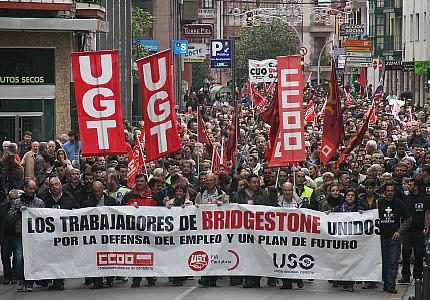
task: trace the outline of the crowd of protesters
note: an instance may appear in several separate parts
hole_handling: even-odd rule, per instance
[[[425,240],[430,224],[430,131],[430,101],[423,107],[418,107],[409,99],[405,99],[400,111],[393,115],[390,101],[398,98],[391,93],[385,94],[377,104],[377,120],[367,131],[363,142],[351,152],[343,163],[336,165],[337,154],[328,165],[321,165],[319,157],[323,117],[305,126],[306,162],[287,167],[269,168],[265,156],[270,126],[262,122],[250,99],[242,95],[237,111],[240,137],[237,141],[235,164],[222,157],[220,166],[215,170],[210,149],[199,141],[197,111],[198,106],[209,139],[218,150],[226,144],[234,124],[234,109],[229,95],[211,95],[204,90],[184,95],[185,113],[178,113],[182,150],[162,159],[147,163],[141,174],[136,176],[134,187],[127,188],[128,155],[100,157],[80,157],[81,144],[73,132],[46,143],[33,140],[31,132],[25,132],[21,143],[3,142],[0,164],[1,188],[4,202],[0,207],[0,231],[1,255],[4,271],[4,284],[19,284],[18,290],[31,291],[35,283],[24,279],[21,222],[21,212],[28,207],[43,207],[55,209],[72,209],[88,207],[125,205],[142,206],[177,206],[232,203],[273,206],[283,208],[306,208],[327,213],[360,212],[372,209],[379,209],[383,268],[383,291],[397,294],[396,284],[409,284],[413,278],[422,278]],[[371,87],[363,91],[358,87],[354,105],[346,105],[346,95],[342,96],[345,133],[344,147],[355,134],[363,121],[365,112],[370,104]],[[304,102],[314,101],[319,116],[327,93],[310,86],[305,89]],[[304,280],[268,278],[267,285],[290,290],[295,283],[299,289],[304,287]],[[230,285],[248,288],[260,287],[261,277],[230,277]],[[133,127],[125,120],[125,137],[131,148],[142,129],[143,121]],[[96,288],[113,287],[115,277],[101,278],[85,278],[85,283]],[[216,286],[218,277],[208,275],[197,282],[202,286]],[[353,292],[356,282],[336,281],[331,285]],[[64,290],[64,279],[54,279],[48,289]],[[378,288],[376,282],[362,282],[362,289]],[[172,285],[182,285],[187,278],[172,277]],[[131,287],[140,287],[143,278],[132,278]],[[402,263],[401,278],[397,280],[400,252]],[[156,278],[147,277],[147,285],[156,285]],[[35,284],[48,287],[48,280],[40,280]],[[411,257],[413,251],[414,266],[411,274]]]

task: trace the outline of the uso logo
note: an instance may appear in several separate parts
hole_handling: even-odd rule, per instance
[[[205,252],[201,251],[195,251],[189,256],[188,260],[188,264],[189,266],[192,270],[197,272],[202,271],[207,267],[208,263],[208,256]]]

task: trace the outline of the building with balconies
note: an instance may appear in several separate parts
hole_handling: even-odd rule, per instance
[[[71,0],[0,0],[0,142],[4,140],[18,141],[22,139],[23,132],[27,130],[32,131],[34,140],[47,140],[57,138],[58,134],[67,133],[71,128],[71,51],[84,51],[94,49],[95,42],[94,33],[107,31],[104,6],[101,0],[87,0],[83,1]]]
[[[385,61],[402,61],[402,0],[369,0],[369,38],[371,38],[373,42],[373,56],[379,58]],[[403,72],[400,70],[385,70],[385,89],[389,91],[393,90],[396,95],[403,91]]]

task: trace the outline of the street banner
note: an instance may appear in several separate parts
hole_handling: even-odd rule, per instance
[[[113,276],[144,277],[209,276],[265,276],[269,277],[353,281],[381,281],[382,262],[377,210],[348,213],[332,213],[328,214],[307,209],[292,209],[263,206],[228,204],[222,206],[208,205],[166,208],[162,207],[98,207],[73,210],[63,210],[40,208],[29,208],[23,212],[23,233],[24,273],[27,280]]]
[[[295,163],[305,161],[306,157],[304,134],[304,121],[303,100],[304,78],[301,67],[301,56],[297,55],[293,56],[281,56],[277,58],[278,62],[278,89],[279,121],[279,127],[274,144],[274,149],[269,163],[269,167],[274,167],[292,165]]]
[[[80,136],[82,144],[82,156],[102,156],[106,155],[127,153],[122,119],[121,102],[119,82],[119,50],[105,50],[107,51],[79,52],[72,53],[72,68],[74,79],[75,94]]]
[[[253,60],[249,60],[249,80],[253,83],[265,83],[274,82],[277,77],[277,59],[268,59],[263,61]]]
[[[166,50],[138,60],[137,63],[141,84],[143,99],[143,106],[145,125],[145,141],[146,161],[149,162],[167,155],[181,149],[180,139],[178,134],[178,130],[172,86],[171,55],[171,50]]]

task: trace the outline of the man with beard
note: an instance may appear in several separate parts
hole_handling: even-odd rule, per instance
[[[83,181],[84,183],[81,189],[77,190],[73,195],[77,200],[81,207],[84,207],[85,203],[89,201],[92,190],[92,185],[94,181],[94,177],[92,173],[88,172],[87,172],[83,174]]]

